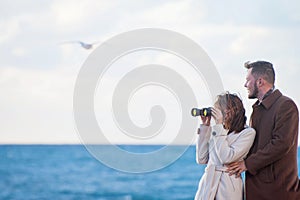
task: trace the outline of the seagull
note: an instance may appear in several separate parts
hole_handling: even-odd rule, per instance
[[[77,43],[81,45],[81,47],[87,50],[89,50],[93,48],[94,46],[95,45],[99,43],[100,42],[87,43],[80,41],[66,41],[68,42],[63,42],[60,44],[73,43]]]

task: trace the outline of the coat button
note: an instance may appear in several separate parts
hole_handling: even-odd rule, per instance
[[[216,134],[215,130],[214,132],[213,130],[212,135],[215,136]]]

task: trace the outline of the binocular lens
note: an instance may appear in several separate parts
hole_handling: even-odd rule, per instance
[[[199,109],[197,108],[193,108],[191,111],[191,115],[195,117],[198,116],[206,116],[204,117],[208,116],[211,116],[211,109],[210,107],[208,108]]]

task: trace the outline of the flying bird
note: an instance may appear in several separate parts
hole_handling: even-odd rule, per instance
[[[66,41],[68,42],[63,42],[60,44],[65,44],[76,43],[80,44],[81,47],[87,50],[89,50],[93,48],[96,44],[101,43],[99,42],[87,43],[80,41]]]

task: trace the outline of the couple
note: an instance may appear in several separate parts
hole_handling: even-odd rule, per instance
[[[242,200],[244,197],[248,200],[300,200],[300,184],[298,176],[297,159],[298,126],[299,120],[297,107],[291,99],[282,95],[280,91],[274,88],[275,74],[272,63],[262,61],[244,64],[248,71],[245,86],[248,90],[250,99],[258,98],[253,107],[253,111],[250,120],[250,127],[245,127],[246,121],[245,110],[239,97],[228,93],[218,96],[215,104],[212,110],[212,116],[215,121],[215,125],[210,126],[211,116],[201,117],[202,123],[198,131],[198,136],[196,144],[196,159],[198,164],[207,164],[204,175],[201,178],[195,200]],[[245,171],[246,172],[245,183],[245,195],[243,193],[243,182],[240,174]]]

